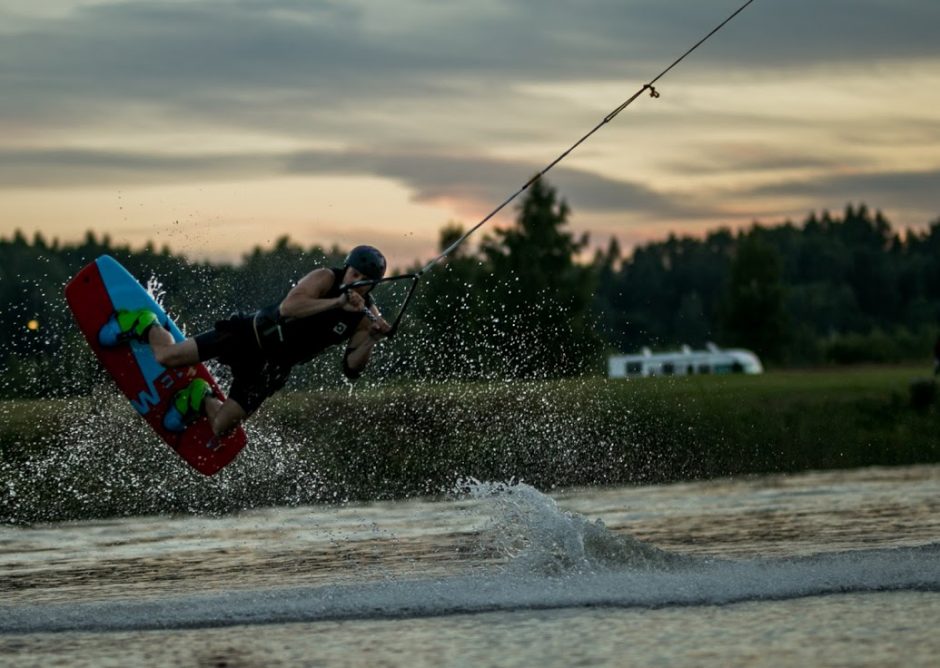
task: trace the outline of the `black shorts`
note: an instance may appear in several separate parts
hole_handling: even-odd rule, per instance
[[[231,368],[233,380],[228,395],[249,415],[255,412],[265,400],[285,385],[290,373],[290,366],[279,364],[265,358],[259,348],[253,326],[253,316],[235,315],[228,319],[216,322],[214,329],[196,336],[195,340],[200,361],[217,359]]]

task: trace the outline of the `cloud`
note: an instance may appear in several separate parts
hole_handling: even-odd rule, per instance
[[[411,190],[415,201],[428,202],[461,200],[477,210],[494,207],[543,167],[529,163],[471,155],[414,152],[306,151],[279,153],[244,153],[220,155],[161,155],[116,151],[55,149],[0,151],[0,188],[33,187],[69,188],[107,184],[115,186],[144,183],[179,183],[286,175],[347,176],[375,176],[399,182]],[[629,210],[658,215],[681,215],[694,213],[671,198],[640,183],[613,179],[587,171],[559,166],[548,177],[577,210],[601,212]]]
[[[698,175],[703,173],[744,172],[755,173],[785,171],[800,171],[838,168],[845,163],[844,159],[826,156],[819,156],[776,147],[769,144],[741,142],[725,142],[723,143],[708,143],[690,150],[690,154],[681,161],[676,160],[668,164],[669,170],[677,174]]]
[[[797,179],[761,186],[744,193],[750,196],[775,196],[814,197],[832,201],[865,201],[877,203],[881,206],[893,206],[911,209],[933,210],[940,214],[940,197],[937,192],[940,181],[940,169],[920,170],[871,172],[852,174],[823,175],[809,180]]]
[[[289,171],[296,173],[363,173],[395,179],[408,186],[414,192],[416,201],[432,201],[456,198],[474,202],[478,207],[495,206],[523,184],[543,167],[526,162],[495,159],[472,155],[401,152],[397,153],[374,153],[352,152],[342,153],[304,152],[293,155],[289,162]],[[547,177],[564,192],[563,196],[580,209],[592,211],[610,211],[633,209],[670,215],[684,211],[670,199],[639,183],[611,179],[591,172],[559,166]]]
[[[53,14],[28,15],[23,7],[0,37],[0,76],[5,86],[0,101],[0,144],[11,148],[61,146],[120,146],[138,154],[144,141],[171,132],[212,137],[239,134],[306,145],[323,143],[390,151],[405,143],[458,154],[479,153],[482,144],[557,144],[575,118],[585,120],[584,101],[599,94],[579,89],[580,98],[546,92],[544,86],[582,84],[586,81],[623,81],[625,97],[738,6],[737,1],[682,3],[672,0],[587,0],[484,0],[474,3],[432,3],[402,0],[394,8],[366,1],[257,0],[96,2],[77,1],[70,10],[59,0]],[[767,69],[795,70],[809,64],[848,63],[858,67],[885,58],[919,55],[940,56],[932,31],[940,22],[940,2],[912,0],[900,7],[892,0],[836,0],[821,4],[805,0],[753,4],[675,73],[689,81],[668,94],[743,80],[767,80]],[[760,116],[769,125],[768,108],[743,97],[708,101],[714,108],[688,109],[684,116],[635,117],[632,122],[662,129],[705,120],[739,125]],[[110,173],[106,153],[86,153],[91,160],[81,171],[89,178]],[[151,157],[155,176],[172,159],[158,154]],[[140,155],[130,174],[141,178],[147,171]],[[779,101],[793,124],[796,105]],[[614,183],[596,194],[606,197],[618,187]],[[234,160],[219,164],[223,177]],[[194,158],[208,171],[210,159]],[[639,190],[629,195],[649,199],[650,195]]]
[[[0,118],[44,118],[72,125],[121,116],[126,105],[145,103],[172,115],[203,117],[277,131],[279,122],[294,132],[313,119],[365,117],[379,109],[395,109],[395,100],[421,99],[427,104],[474,95],[519,96],[518,83],[612,79],[646,81],[737,6],[737,2],[705,3],[605,0],[576,3],[565,0],[506,0],[459,5],[401,0],[392,12],[384,3],[249,0],[191,3],[144,0],[76,6],[68,15],[19,20],[16,32],[0,36],[0,67],[5,83]],[[752,5],[718,37],[696,52],[686,76],[712,78],[754,69],[796,68],[810,64],[871,62],[883,58],[938,55],[934,27],[940,23],[940,5],[933,0],[908,1],[901,7],[892,0],[836,0],[825,3],[792,0]],[[304,106],[307,113],[282,114],[278,108]]]
[[[0,188],[46,187],[71,188],[93,185],[115,185],[188,182],[194,176],[215,180],[268,174],[277,169],[278,157],[267,155],[232,155],[218,156],[164,155],[118,151],[74,149],[26,149],[22,150],[0,150]]]
[[[182,183],[290,175],[375,176],[407,186],[415,202],[462,202],[461,211],[488,211],[544,165],[528,156],[550,157],[680,54],[744,1],[620,0],[484,0],[456,3],[301,0],[58,0],[40,5],[18,0],[0,9],[0,188]],[[936,135],[933,95],[940,53],[935,33],[940,17],[937,0],[788,0],[755,3],[669,75],[658,108],[644,105],[581,155],[589,160],[563,162],[548,177],[577,212],[664,219],[701,218],[775,205],[772,196],[812,200],[910,201],[930,211],[937,208],[930,190],[931,145]],[[924,167],[923,172],[890,173],[887,165]],[[772,185],[727,184],[743,173],[751,184],[786,178]],[[921,77],[904,78],[905,67]],[[866,173],[845,176],[846,167]]]

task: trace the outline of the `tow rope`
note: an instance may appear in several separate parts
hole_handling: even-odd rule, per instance
[[[590,130],[526,182],[470,229],[415,273],[398,275],[375,280],[367,279],[340,286],[342,290],[365,285],[375,286],[381,283],[405,280],[412,280],[411,286],[392,324],[387,338],[391,339],[395,336],[402,318],[411,301],[421,277],[460,246],[469,237],[497,214],[595,133],[602,127],[611,121],[645,92],[649,91],[650,98],[659,98],[660,94],[654,86],[658,81],[751,4],[755,1],[748,0],[742,5],[635,93],[605,116]],[[374,318],[374,314],[366,309],[369,318]]]

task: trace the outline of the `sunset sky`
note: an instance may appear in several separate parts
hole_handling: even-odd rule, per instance
[[[739,6],[744,0],[481,0],[459,2],[335,0],[0,0],[0,237],[40,231],[49,239],[76,240],[90,228],[137,247],[148,240],[194,257],[231,260],[286,233],[301,244],[378,244],[398,266],[433,255],[439,229],[450,220],[472,225]],[[573,208],[572,226],[603,245],[615,234],[625,247],[673,233],[698,233],[719,225],[802,220],[811,210],[840,210],[849,202],[866,202],[900,226],[923,227],[940,217],[940,6],[937,0],[758,0],[658,84],[660,99],[641,98],[552,171],[548,179]]]

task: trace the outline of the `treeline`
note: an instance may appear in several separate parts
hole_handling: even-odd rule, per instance
[[[518,208],[515,226],[494,229],[475,246],[468,242],[424,277],[398,337],[377,357],[371,377],[478,378],[553,377],[603,370],[605,353],[688,344],[698,348],[708,341],[754,349],[770,365],[901,361],[928,358],[940,321],[940,218],[924,231],[896,232],[882,214],[863,205],[847,207],[841,215],[814,214],[801,224],[755,225],[746,230],[717,229],[702,238],[674,237],[640,246],[626,256],[613,239],[607,249],[587,258],[589,238],[575,236],[568,227],[571,210],[543,179],[532,185]],[[72,320],[61,293],[65,282],[86,264],[105,252],[114,256],[161,297],[166,308],[189,333],[200,332],[235,310],[249,311],[280,300],[294,282],[315,266],[341,264],[345,249],[302,246],[284,236],[270,249],[255,248],[236,266],[189,261],[165,248],[131,249],[89,232],[80,243],[65,244],[19,233],[0,242],[0,396],[38,396],[86,392],[101,376]],[[336,382],[336,360],[328,357],[299,370],[292,383],[307,387]],[[375,296],[391,318],[408,286],[395,284],[380,288]],[[441,230],[442,249],[463,234],[462,226],[450,223]]]
[[[646,244],[621,263],[615,246],[600,262],[599,309],[616,346],[631,350],[650,341],[665,343],[698,343],[709,338],[725,345],[738,345],[754,349],[772,363],[796,365],[827,363],[884,362],[928,359],[940,324],[940,218],[923,231],[896,232],[884,216],[863,206],[849,206],[841,216],[811,214],[800,226],[789,222],[773,226],[756,225],[737,233],[721,228],[701,239],[669,237],[666,241]]]
[[[770,366],[781,366],[928,361],[940,329],[940,218],[923,231],[896,232],[885,217],[863,205],[847,206],[841,216],[813,213],[801,224],[754,225],[744,230],[716,229],[702,238],[669,236],[665,241],[647,243],[625,256],[615,239],[586,263],[587,236],[576,238],[566,230],[570,209],[546,183],[536,182],[519,210],[516,225],[486,237],[477,252],[454,256],[424,292],[421,315],[429,342],[438,343],[440,353],[423,361],[436,376],[456,367],[464,377],[477,359],[485,369],[498,368],[501,359],[514,376],[551,376],[604,368],[605,352],[636,352],[643,347],[670,348],[685,344],[700,348],[709,342],[752,349]],[[442,249],[463,232],[458,225],[442,229]],[[449,351],[454,341],[467,359],[458,365]]]

